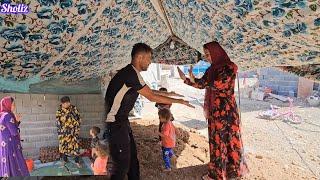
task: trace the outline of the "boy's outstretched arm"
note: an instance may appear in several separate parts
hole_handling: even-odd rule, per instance
[[[182,99],[178,99],[167,97],[168,96],[159,95],[155,93],[146,85],[141,89],[137,92],[148,99],[149,101],[154,102],[166,104],[178,103],[181,104],[188,106],[192,108],[196,108],[190,104],[189,101],[186,101]]]
[[[172,96],[181,97],[185,97],[182,95],[178,94],[173,91],[169,92],[164,91],[152,90],[153,93],[164,96]]]

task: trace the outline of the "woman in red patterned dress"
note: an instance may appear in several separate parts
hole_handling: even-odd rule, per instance
[[[204,113],[208,123],[209,148],[210,150],[210,161],[208,164],[208,174],[204,175],[201,179],[213,179],[218,180],[233,179],[237,179],[243,176],[248,170],[247,165],[244,158],[243,147],[240,130],[240,122],[234,91],[235,81],[237,70],[237,65],[232,62],[222,47],[216,42],[211,42],[204,45],[205,58],[211,65],[207,70],[201,79],[195,79],[191,72],[190,79],[186,77],[182,71],[178,68],[179,76],[183,79],[185,83],[196,88],[202,89],[206,89],[204,104]]]

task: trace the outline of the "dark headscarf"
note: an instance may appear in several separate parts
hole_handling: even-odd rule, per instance
[[[229,64],[231,64],[233,63],[230,59],[225,51],[220,45],[218,42],[212,41],[214,42],[210,42],[203,45],[204,48],[209,50],[212,62],[208,72],[209,78],[209,82],[212,83],[215,78],[216,78],[218,70],[223,67]]]

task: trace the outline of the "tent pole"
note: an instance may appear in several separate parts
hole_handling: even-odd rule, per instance
[[[158,13],[162,19],[163,19],[169,30],[172,36],[176,36],[173,30],[171,22],[170,22],[166,11],[164,7],[163,8],[162,0],[150,0],[150,1],[153,5],[155,9]]]
[[[238,99],[239,103],[238,107],[239,113],[240,123],[241,121],[241,108],[240,105],[241,107],[240,94],[241,94],[240,91],[240,86],[239,81],[240,83],[239,78],[239,73],[237,73],[237,82],[238,86],[237,84],[238,88]]]

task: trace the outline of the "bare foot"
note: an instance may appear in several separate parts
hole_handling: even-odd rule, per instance
[[[63,161],[61,163],[61,167],[64,167],[66,163],[67,162]]]
[[[80,168],[82,167],[80,163],[76,163],[77,167]]]

